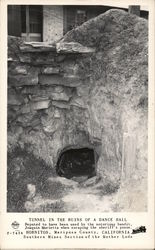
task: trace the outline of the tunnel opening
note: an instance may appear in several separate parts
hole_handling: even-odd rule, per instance
[[[61,153],[58,160],[56,167],[56,171],[58,175],[66,178],[70,179],[74,177],[86,176],[89,178],[90,178],[96,175],[96,163],[98,159],[98,156],[94,149],[90,148],[77,148],[75,149],[69,149]]]

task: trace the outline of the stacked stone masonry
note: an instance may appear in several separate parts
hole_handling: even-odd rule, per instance
[[[56,160],[58,156],[58,151],[62,150],[65,147],[74,146],[81,147],[84,145],[88,146],[93,145],[91,141],[90,136],[87,130],[87,102],[82,98],[81,93],[88,96],[90,80],[90,75],[84,72],[81,61],[84,59],[88,66],[88,73],[91,66],[90,63],[90,55],[96,51],[92,48],[89,48],[78,43],[74,42],[75,43],[54,44],[50,45],[45,43],[38,43],[34,42],[28,43],[13,37],[9,37],[8,64],[8,130],[10,135],[15,132],[20,144],[30,143],[31,147],[35,145],[36,154],[38,154],[37,149],[37,143],[33,137],[34,134],[45,137],[49,144],[52,144],[46,154],[42,153],[47,157],[43,159],[52,165],[56,164]],[[71,122],[67,125],[66,119],[71,119]],[[75,121],[72,120],[73,116],[76,112]],[[81,117],[78,122],[76,116]],[[60,134],[65,138],[59,138]],[[80,94],[80,88],[84,88],[83,89]],[[8,140],[8,148],[10,144]],[[68,131],[70,134],[70,138],[69,138]]]

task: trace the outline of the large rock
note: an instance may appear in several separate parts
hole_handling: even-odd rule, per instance
[[[78,42],[85,46],[96,47],[96,53],[91,56],[91,74],[90,89],[84,93],[84,91],[79,92],[80,88],[78,86],[78,95],[84,99],[87,97],[90,117],[88,121],[90,137],[97,137],[102,139],[102,149],[100,153],[100,157],[97,163],[97,175],[99,175],[108,182],[115,184],[119,183],[121,176],[123,167],[125,173],[131,173],[126,175],[126,180],[131,180],[136,173],[138,179],[137,182],[141,187],[141,176],[146,182],[147,162],[147,123],[148,73],[148,21],[120,10],[111,10],[87,22],[66,34],[61,42]],[[131,134],[133,138],[138,138],[132,142],[132,148],[134,148],[134,161],[133,159],[132,150],[129,150],[130,145],[123,143],[124,133]],[[122,167],[122,157],[125,157],[124,164]]]
[[[39,83],[42,85],[60,85],[74,87],[78,86],[82,84],[82,82],[79,76],[65,77],[63,77],[59,75],[47,75],[43,74],[45,75],[39,75]]]
[[[93,48],[88,48],[90,47],[83,46],[79,43],[75,42],[68,42],[70,43],[65,42],[61,42],[56,44],[56,49],[58,53],[91,53],[95,52],[95,49]]]
[[[55,46],[56,45],[52,44],[51,45],[44,42],[24,42],[24,44],[20,45],[20,50],[23,52],[48,52],[55,51]]]

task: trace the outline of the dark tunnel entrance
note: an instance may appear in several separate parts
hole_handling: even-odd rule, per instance
[[[63,152],[60,156],[57,163],[56,170],[57,174],[60,176],[68,178],[83,176],[87,176],[88,178],[92,177],[96,175],[96,168],[95,164],[98,159],[96,152],[95,153],[94,149],[86,148],[80,148],[78,149],[70,149]]]

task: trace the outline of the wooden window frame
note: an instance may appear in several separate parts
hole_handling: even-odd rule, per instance
[[[31,32],[30,24],[31,26],[30,19],[31,21],[30,16],[30,7],[31,6],[27,5],[25,7],[26,16],[25,14],[26,21],[26,25],[25,29],[26,28],[25,32],[21,32],[23,33],[21,34],[24,39],[28,42],[32,41],[32,38],[36,38],[33,40],[36,41],[35,39],[37,39],[38,41],[40,40],[41,42],[42,38],[42,32]]]

